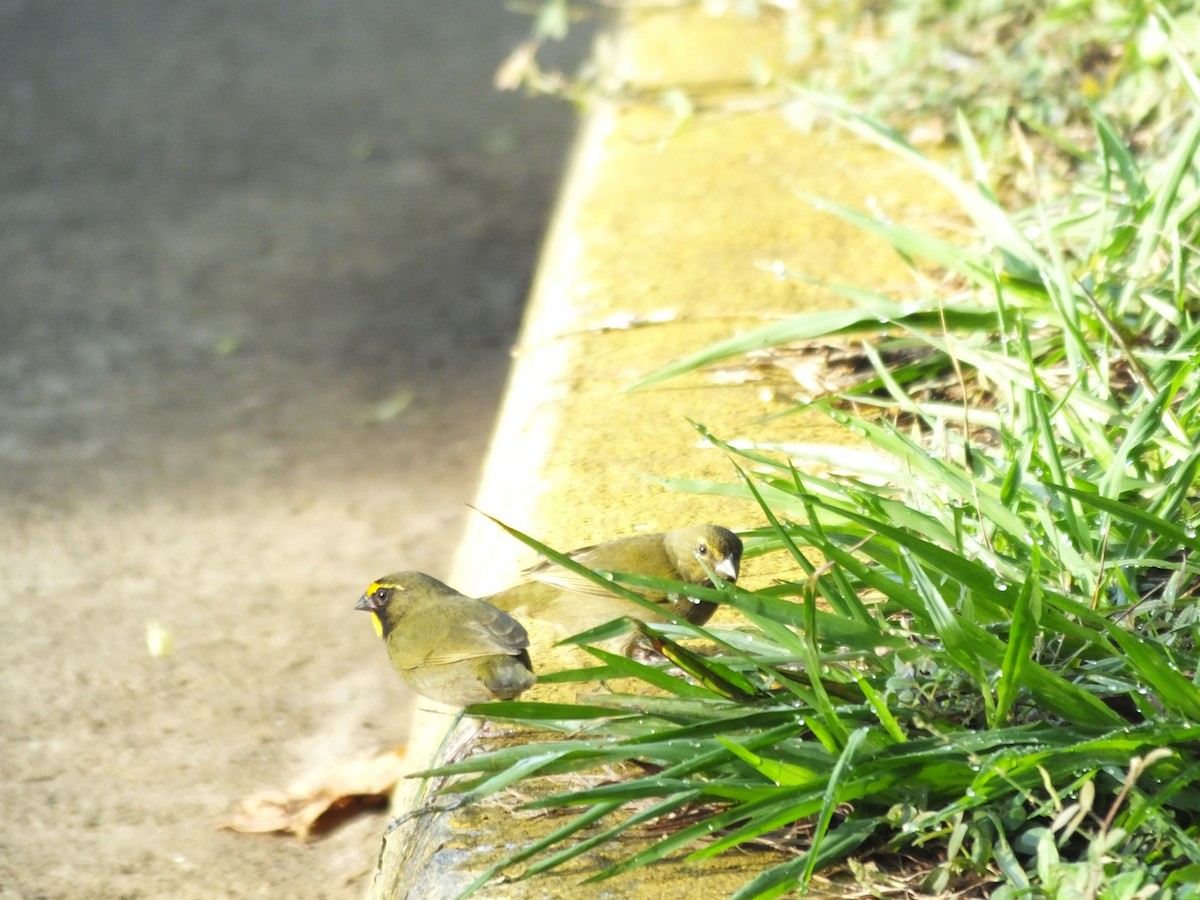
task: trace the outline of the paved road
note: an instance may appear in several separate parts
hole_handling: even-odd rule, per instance
[[[214,830],[239,795],[404,739],[406,695],[353,601],[368,580],[396,567],[445,572],[470,498],[573,120],[564,104],[494,93],[490,74],[530,25],[499,2],[434,3],[429,0],[103,0],[0,0],[0,696],[0,897],[352,897],[361,895],[383,821],[370,817],[308,846]],[[153,659],[144,638],[152,621],[173,635],[174,653]]]

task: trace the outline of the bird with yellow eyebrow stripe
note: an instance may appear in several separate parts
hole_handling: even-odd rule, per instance
[[[411,688],[425,697],[458,707],[500,699],[514,699],[537,681],[528,652],[529,639],[523,626],[511,616],[487,602],[467,596],[423,573],[409,571],[391,574],[372,583],[354,607],[371,613],[376,632],[385,642],[392,667]]]

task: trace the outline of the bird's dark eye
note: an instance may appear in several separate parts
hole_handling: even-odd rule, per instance
[[[380,588],[375,591],[374,596],[376,600],[382,603],[386,603],[391,595],[391,590],[386,588]]]
[[[697,545],[697,551],[698,555],[705,556],[708,554],[708,549],[705,543],[702,542]]]

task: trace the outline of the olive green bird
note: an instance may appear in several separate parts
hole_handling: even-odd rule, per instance
[[[421,572],[393,573],[372,583],[357,603],[355,609],[371,612],[376,633],[384,639],[393,668],[413,690],[428,698],[459,707],[500,699],[514,699],[537,681],[528,651],[529,639],[523,626],[509,614],[482,600],[463,595],[447,585]]]
[[[580,633],[625,615],[646,622],[669,622],[668,611],[695,624],[705,624],[715,612],[716,604],[673,593],[642,591],[643,595],[665,611],[661,616],[610,592],[603,587],[548,560],[525,572],[528,580],[485,599],[507,612],[551,623],[566,634]],[[587,568],[667,579],[694,585],[711,587],[710,571],[731,582],[738,578],[743,544],[731,530],[714,524],[700,524],[664,532],[626,537],[575,550],[567,555]],[[628,655],[638,641],[627,637],[615,646]]]

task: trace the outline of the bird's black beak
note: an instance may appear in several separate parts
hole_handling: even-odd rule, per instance
[[[713,568],[715,572],[719,574],[725,579],[732,582],[736,581],[739,573],[739,561],[730,556],[726,556],[718,561]]]
[[[374,593],[369,592],[362,595],[357,602],[355,608],[357,610],[367,611],[372,613],[372,626],[377,636],[381,638],[385,637],[385,627],[383,619],[380,612],[380,606],[378,599]]]

